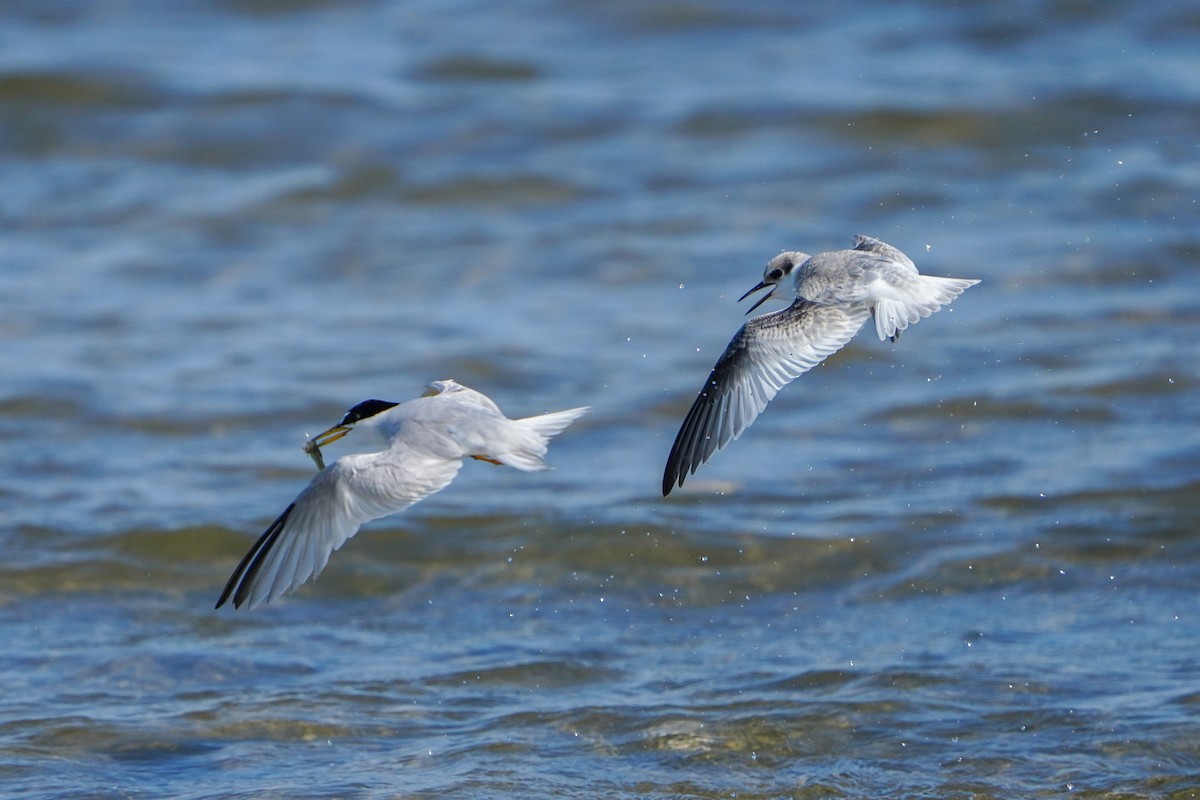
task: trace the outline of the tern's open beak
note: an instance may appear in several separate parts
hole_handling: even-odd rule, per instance
[[[740,302],[755,292],[765,288],[770,287],[771,290],[758,299],[746,312],[747,316],[763,303],[772,297],[777,285],[768,283],[764,281],[760,281],[759,283],[739,298],[738,302]]]

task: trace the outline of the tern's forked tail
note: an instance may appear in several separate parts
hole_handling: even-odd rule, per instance
[[[977,284],[978,280],[919,275],[913,283],[905,285],[905,295],[882,298],[877,301],[873,309],[874,322],[880,340],[893,339],[911,324],[929,316],[961,294],[965,289]]]
[[[505,465],[524,471],[538,471],[547,469],[544,459],[550,438],[560,433],[581,416],[589,411],[589,407],[580,407],[514,420],[512,422],[517,434],[507,452],[491,454]]]

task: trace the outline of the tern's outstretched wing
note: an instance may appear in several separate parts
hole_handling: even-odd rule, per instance
[[[215,606],[219,609],[231,596],[235,607],[252,608],[289,592],[321,572],[333,551],[341,547],[365,523],[397,512],[449,485],[461,467],[461,460],[438,457],[408,448],[402,443],[395,443],[384,452],[344,456],[316,475],[292,504],[267,528],[234,571]]]
[[[719,450],[738,437],[756,418],[782,387],[844,346],[859,329],[870,313],[864,305],[838,306],[819,305],[800,299],[788,308],[751,319],[738,332],[719,359],[681,426],[667,460],[663,481],[664,496]]]
[[[854,251],[875,253],[886,258],[901,267],[913,273],[918,273],[916,266],[908,256],[897,248],[878,239],[860,234],[853,236]]]
[[[432,381],[426,386],[421,398],[436,397],[443,401],[451,401],[466,407],[473,407],[501,417],[505,416],[495,402],[487,395],[458,383],[452,379]]]

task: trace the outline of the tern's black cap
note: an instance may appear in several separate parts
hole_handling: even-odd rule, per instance
[[[340,424],[344,426],[352,425],[362,420],[377,415],[399,404],[375,399],[370,399],[357,404],[347,412]]]

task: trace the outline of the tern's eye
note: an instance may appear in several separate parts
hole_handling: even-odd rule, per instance
[[[783,269],[775,268],[768,274],[771,279],[777,280],[783,276]]]

